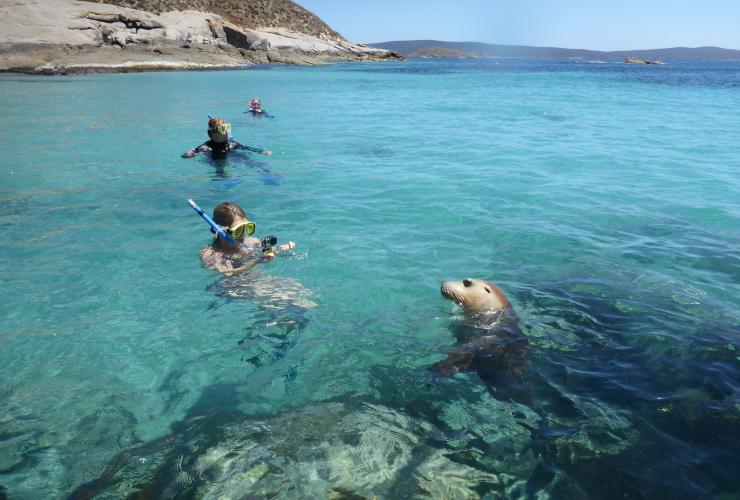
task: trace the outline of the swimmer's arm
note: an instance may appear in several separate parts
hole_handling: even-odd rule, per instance
[[[260,238],[249,237],[244,240],[245,245],[251,247],[251,251],[255,258],[252,265],[257,263],[271,261],[276,257],[275,251],[286,251],[295,247],[295,243],[291,242],[271,248],[266,251],[262,249]]]
[[[225,259],[223,254],[209,246],[200,251],[200,255],[202,263],[205,268],[212,269],[228,276],[241,272],[247,271],[257,264],[275,259],[274,253],[269,253],[261,254],[260,242],[255,238],[249,238],[244,242],[249,246],[253,246],[252,253],[253,258],[246,260],[240,265],[234,267],[232,259]]]
[[[254,147],[244,145],[236,141],[231,141],[231,149],[242,149],[262,154],[268,155],[268,156],[272,154],[272,151]]]
[[[274,253],[266,253],[261,256],[253,258],[246,261],[241,265],[234,267],[230,264],[222,263],[213,268],[225,275],[230,276],[237,273],[248,271],[257,264],[273,260],[275,257]]]
[[[279,245],[275,247],[276,251],[282,252],[286,252],[292,250],[296,246],[295,242],[291,241],[287,242],[289,243]]]
[[[211,151],[211,148],[207,145],[207,141],[198,146],[192,148],[181,155],[182,158],[190,158],[195,156],[199,152],[206,152]]]
[[[266,260],[270,260],[274,259],[276,255],[279,255],[278,252],[287,252],[294,249],[296,245],[292,240],[285,244],[276,245],[265,250],[262,249],[260,240],[255,238],[249,238],[255,241],[254,242],[255,247],[254,250],[255,252],[262,251],[262,258]]]
[[[222,253],[213,249],[212,247],[206,247],[200,251],[200,255],[203,267],[215,270],[225,275],[229,276],[236,273],[246,271],[252,268],[255,264],[259,263],[262,259],[251,259],[246,261],[240,265],[235,267],[230,259],[225,259]]]
[[[261,241],[259,239],[252,237],[245,238],[245,244],[251,247],[252,254],[256,259],[254,263],[264,262],[272,260],[278,255],[283,252],[287,252],[295,248],[296,245],[292,240],[285,244],[278,245],[264,250],[261,245]]]

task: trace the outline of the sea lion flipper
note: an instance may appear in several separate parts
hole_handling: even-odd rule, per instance
[[[447,358],[434,364],[430,369],[432,371],[440,374],[445,377],[453,376],[457,373],[469,370],[474,360],[475,356],[470,350],[461,348],[465,346],[458,346],[447,351]]]

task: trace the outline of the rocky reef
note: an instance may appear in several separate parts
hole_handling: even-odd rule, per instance
[[[628,64],[661,64],[663,63],[659,60],[650,60],[642,59],[631,57],[627,57],[625,61],[627,65]]]
[[[350,60],[394,60],[402,57],[393,52],[351,43],[332,30],[317,18],[291,2],[296,9],[296,20],[290,17],[291,9],[278,11],[279,15],[264,18],[272,22],[282,22],[283,26],[246,28],[256,22],[236,12],[214,7],[225,15],[199,10],[175,10],[157,12],[101,3],[66,0],[30,0],[22,3],[11,0],[0,0],[0,11],[5,22],[0,35],[0,71],[52,74],[111,71],[135,71],[148,70],[234,68],[264,63],[302,64],[307,65]]]

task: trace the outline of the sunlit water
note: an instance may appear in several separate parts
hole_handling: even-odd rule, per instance
[[[137,492],[147,497],[408,498],[542,497],[565,498],[729,498],[739,494],[740,434],[740,66],[736,63],[678,63],[654,66],[506,61],[420,61],[220,72],[183,72],[60,77],[0,76],[0,202],[2,306],[0,329],[0,497],[37,498],[96,495],[112,499]],[[429,368],[455,344],[454,331],[465,318],[438,293],[441,281],[469,276],[493,280],[510,296],[529,344],[523,382],[531,397],[515,401],[471,372],[444,379]],[[186,205],[190,197],[208,211],[221,201],[235,200],[257,224],[257,233],[297,242],[296,252],[227,282],[199,263],[198,251],[211,240],[207,225]],[[274,150],[274,156],[234,155],[222,164],[178,155],[205,140],[207,113],[226,118],[239,142]],[[257,95],[274,118],[256,118],[244,113],[248,99]]]

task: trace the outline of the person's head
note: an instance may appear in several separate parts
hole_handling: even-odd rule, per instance
[[[220,226],[233,238],[238,241],[243,241],[246,236],[254,233],[255,228],[255,224],[247,219],[244,211],[240,206],[232,202],[225,202],[220,204],[214,209],[213,216],[213,221]]]
[[[254,98],[249,101],[249,105],[251,109],[253,109],[257,110],[261,108],[261,104],[259,100],[260,99]]]
[[[208,135],[213,141],[218,142],[227,142],[229,133],[231,130],[231,126],[222,119],[220,118],[210,118],[208,124]]]

